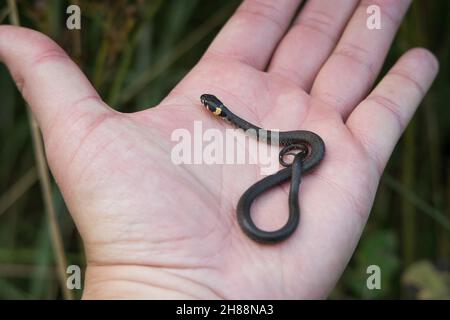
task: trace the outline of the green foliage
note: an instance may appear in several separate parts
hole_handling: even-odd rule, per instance
[[[407,49],[416,46],[427,46],[439,57],[441,71],[435,84],[422,105],[393,155],[379,189],[368,225],[354,256],[332,295],[333,298],[448,298],[448,274],[435,268],[436,263],[450,262],[450,149],[450,64],[450,2],[446,0],[414,2],[388,56],[385,70]],[[131,112],[150,107],[158,103],[196,62],[239,1],[178,0],[126,1],[98,1],[78,0],[82,13],[82,31],[70,31],[65,28],[65,10],[69,1],[54,1],[22,0],[17,2],[22,24],[46,33],[64,47],[92,81],[103,98],[122,111]],[[0,209],[7,208],[0,212],[0,298],[39,299],[61,298],[54,270],[54,259],[39,187],[33,180],[22,194],[14,194],[14,188],[34,165],[34,161],[25,106],[4,66],[0,66],[0,154]],[[55,191],[55,200],[69,264],[84,264],[81,242],[60,195]],[[377,265],[381,267],[382,290],[368,290],[366,286],[368,265]],[[5,16],[4,0],[0,5],[0,19]],[[12,196],[17,196],[17,200],[5,207]],[[409,294],[411,286],[415,288],[416,295]]]
[[[447,270],[446,272],[438,270],[437,268],[428,261],[419,261],[410,266],[405,272],[402,278],[405,288],[410,292],[410,298],[425,299],[443,299],[450,300],[450,275]]]

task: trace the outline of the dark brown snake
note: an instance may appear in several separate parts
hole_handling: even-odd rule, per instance
[[[301,176],[319,164],[323,158],[325,153],[325,146],[323,140],[315,133],[308,131],[299,130],[282,132],[266,130],[252,124],[244,120],[233,113],[214,95],[207,94],[203,94],[200,98],[202,104],[211,112],[215,115],[227,120],[237,127],[242,129],[247,132],[256,133],[256,138],[272,145],[275,140],[275,133],[278,137],[278,143],[282,148],[279,154],[279,161],[285,168],[272,175],[268,176],[257,182],[245,191],[238,202],[237,209],[237,218],[240,226],[245,233],[253,240],[264,243],[275,243],[286,239],[295,231],[299,223],[300,214],[299,199],[299,187]],[[258,228],[252,220],[250,211],[252,202],[263,193],[272,188],[283,183],[291,178],[288,204],[289,202],[289,215],[288,220],[284,226],[278,230],[272,231],[265,231]],[[285,155],[291,155],[295,157],[291,163],[286,163],[284,159]]]

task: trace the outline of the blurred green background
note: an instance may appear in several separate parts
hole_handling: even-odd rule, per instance
[[[385,66],[385,70],[407,49],[416,46],[423,46],[432,50],[439,58],[441,70],[437,80],[416,114],[397,147],[380,185],[371,216],[362,238],[348,267],[331,295],[331,299],[375,299],[398,298],[428,299],[433,298],[450,299],[450,71],[449,67],[450,29],[450,0],[416,1],[409,11],[391,50]],[[169,1],[86,1],[31,0],[17,2],[21,24],[49,35],[63,47],[81,67],[107,102],[121,111],[130,112],[150,107],[160,101],[197,61],[210,42],[240,1],[177,0]],[[4,65],[0,66],[0,299],[52,299],[64,297],[56,275],[55,257],[41,190],[38,179],[26,107]],[[53,185],[53,200],[64,245],[64,253],[69,264],[85,265],[82,243],[58,191]],[[69,4],[79,4],[82,12],[82,31],[69,31],[65,26],[67,16],[66,9]],[[380,266],[382,273],[381,290],[368,290],[366,286],[367,267],[374,264]],[[0,4],[0,23],[9,23],[7,2],[3,0]],[[71,292],[78,299],[81,295],[81,290]]]

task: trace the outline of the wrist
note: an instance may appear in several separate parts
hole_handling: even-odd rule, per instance
[[[181,277],[164,268],[158,268],[145,266],[131,265],[119,265],[103,266],[92,265],[87,267],[83,295],[82,299],[220,299],[221,297],[215,294],[211,289],[185,277]]]

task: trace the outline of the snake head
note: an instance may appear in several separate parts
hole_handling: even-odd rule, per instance
[[[224,113],[224,109],[225,109],[223,104],[218,98],[213,95],[209,94],[202,94],[200,98],[201,103],[211,112],[215,115],[218,116],[225,116]]]

